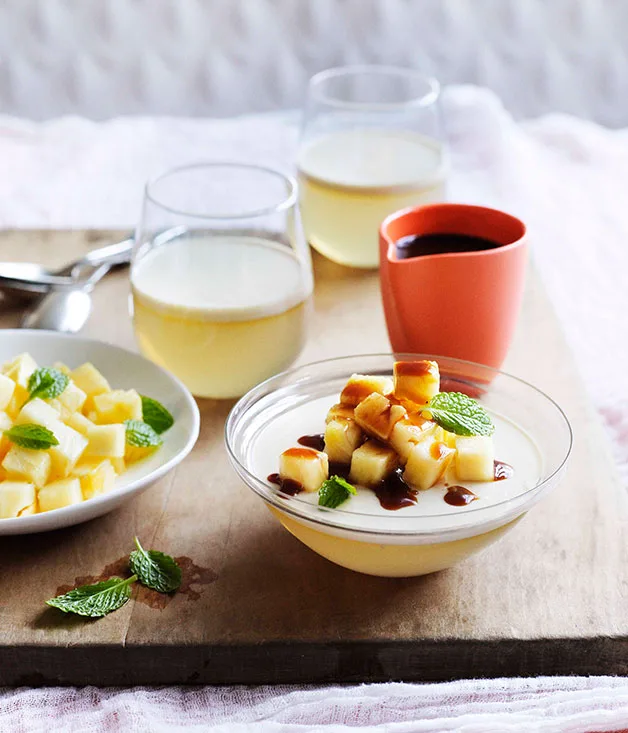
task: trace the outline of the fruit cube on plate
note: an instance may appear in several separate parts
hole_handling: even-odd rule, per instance
[[[352,455],[349,479],[352,483],[367,487],[375,486],[385,479],[398,467],[398,457],[393,449],[374,440],[367,440]]]
[[[386,396],[391,394],[393,390],[393,382],[389,376],[377,376],[353,374],[350,378],[340,394],[340,402],[348,405],[355,406],[374,392]]]
[[[142,403],[140,395],[133,389],[128,390],[113,390],[93,397],[93,408],[96,415],[96,422],[99,424],[107,424],[122,423],[127,419],[138,420],[142,420]]]
[[[72,382],[70,382],[57,399],[66,410],[71,413],[81,410],[86,402],[87,396],[85,392]]]
[[[422,490],[428,489],[434,485],[441,479],[454,457],[456,451],[442,442],[430,437],[418,443],[412,448],[408,456],[403,478],[412,488]]]
[[[85,436],[90,428],[93,427],[93,422],[79,412],[73,412],[64,419],[65,424],[76,431]]]
[[[15,419],[15,424],[35,424],[40,425],[49,429],[51,425],[56,425],[59,421],[59,413],[54,407],[38,397],[23,406]]]
[[[354,408],[353,406],[341,403],[337,403],[330,408],[326,417],[326,424],[335,419],[354,419]]]
[[[18,356],[11,361],[4,364],[2,368],[2,373],[13,380],[18,385],[25,389],[28,387],[28,381],[33,372],[38,368],[37,364],[29,354],[25,353]]]
[[[287,449],[281,454],[279,462],[279,473],[281,478],[298,482],[306,492],[318,491],[322,484],[329,477],[329,464],[327,454],[310,448],[301,447]]]
[[[60,480],[54,481],[39,489],[38,496],[39,509],[43,512],[53,510],[74,504],[81,503],[83,499],[80,480],[77,478],[68,478]]]
[[[405,408],[401,405],[393,404],[381,394],[373,392],[355,408],[355,420],[360,427],[370,435],[383,441],[388,440],[396,423],[407,415]]]
[[[334,419],[327,423],[325,431],[325,449],[330,461],[338,463],[349,464],[354,450],[359,447],[362,440],[362,430],[353,419],[341,419]]]
[[[125,426],[121,424],[115,424],[113,425],[94,425],[88,430],[87,435],[88,444],[84,454],[87,456],[112,457],[122,458],[125,454],[126,436]]]
[[[0,374],[0,410],[4,410],[10,403],[14,393],[16,386],[15,382],[10,378],[4,374]]]
[[[49,451],[41,450],[33,450],[21,447],[13,444],[2,461],[2,466],[6,471],[8,476],[12,479],[20,479],[33,484],[38,488],[43,486],[48,480],[51,469],[51,457]]]
[[[36,502],[36,491],[33,483],[20,481],[4,481],[0,483],[0,519],[16,517],[34,513]]]
[[[64,424],[59,419],[56,423],[48,426],[60,444],[49,449],[52,461],[52,473],[54,478],[64,478],[68,476],[84,452],[88,444],[88,439],[75,430]]]
[[[426,404],[440,391],[440,377],[438,364],[433,361],[422,360],[409,362],[394,362],[394,396],[405,404],[410,403],[418,406]]]
[[[456,436],[455,442],[456,446],[456,453],[455,468],[458,479],[465,481],[494,481],[494,446],[492,436]]]
[[[108,492],[115,484],[116,473],[110,459],[98,460],[81,462],[74,468],[73,475],[79,479],[83,498],[86,500],[98,495]]]
[[[73,370],[71,374],[72,381],[89,397],[91,397],[110,391],[110,386],[108,382],[105,378],[91,363],[87,362]]]
[[[415,445],[429,436],[434,434],[438,426],[434,422],[424,419],[417,415],[413,415],[399,421],[394,426],[389,441],[392,448],[396,451],[400,458],[401,463],[405,465],[410,452]]]

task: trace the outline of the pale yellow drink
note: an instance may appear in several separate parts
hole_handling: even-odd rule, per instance
[[[133,266],[131,275],[134,326],[140,349],[146,356],[178,376],[196,396],[230,398],[240,396],[257,383],[286,368],[298,355],[305,341],[307,311],[310,289],[302,273],[302,268],[291,249],[286,246],[254,236],[203,234],[174,241],[155,248]]]
[[[360,129],[340,132],[317,138],[302,147],[298,160],[301,212],[307,240],[323,255],[342,264],[366,268],[378,266],[378,232],[381,222],[394,211],[419,204],[443,200],[445,196],[445,169],[443,148],[439,142],[425,136],[409,132],[373,129]]]

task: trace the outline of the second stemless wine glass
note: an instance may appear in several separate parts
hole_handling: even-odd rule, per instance
[[[271,168],[235,163],[213,162],[173,169],[147,184],[131,269],[133,320],[137,339],[142,353],[179,377],[196,397],[229,398],[240,396],[255,384],[286,368],[298,355],[305,341],[310,296],[313,288],[310,254],[302,233],[296,201],[296,184],[292,179]]]
[[[371,268],[378,266],[378,232],[381,222],[394,211],[421,203],[444,200],[445,195],[446,155],[439,102],[440,88],[437,81],[411,69],[380,66],[356,66],[326,70],[314,76],[309,83],[298,162],[301,209],[306,237],[314,248],[331,260],[354,267]]]

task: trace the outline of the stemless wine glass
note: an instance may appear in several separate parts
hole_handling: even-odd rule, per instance
[[[354,66],[323,71],[310,79],[298,161],[301,209],[306,237],[315,249],[330,259],[349,266],[371,268],[378,265],[378,229],[382,221],[394,211],[426,202],[443,200],[445,196],[446,157],[439,100],[440,88],[436,80],[411,69],[381,66]]]
[[[169,170],[146,185],[142,214],[137,231],[131,270],[132,310],[135,333],[142,353],[180,378],[197,397],[228,398],[240,396],[257,383],[284,369],[297,357],[304,343],[313,281],[309,250],[303,236],[296,201],[296,182],[282,173],[267,167],[228,162],[209,162]]]

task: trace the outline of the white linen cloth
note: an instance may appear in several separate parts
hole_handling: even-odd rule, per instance
[[[529,226],[534,254],[590,392],[610,434],[622,477],[628,482],[628,341],[625,328],[628,293],[628,131],[610,131],[584,121],[556,114],[522,124],[515,123],[492,93],[471,86],[447,89],[444,104],[452,155],[451,199],[500,206],[522,217]],[[628,728],[628,679],[602,677],[519,680],[477,680],[435,685],[391,684],[325,688],[263,687],[249,688],[83,689],[6,690],[0,693],[0,731],[170,731],[182,728],[215,731],[342,731],[359,726],[368,731],[463,731],[467,733],[499,731],[616,731]],[[133,228],[138,217],[144,181],[167,167],[212,158],[265,162],[292,170],[298,132],[289,115],[220,120],[126,118],[100,124],[72,117],[39,125],[0,116],[0,227],[87,228]]]

